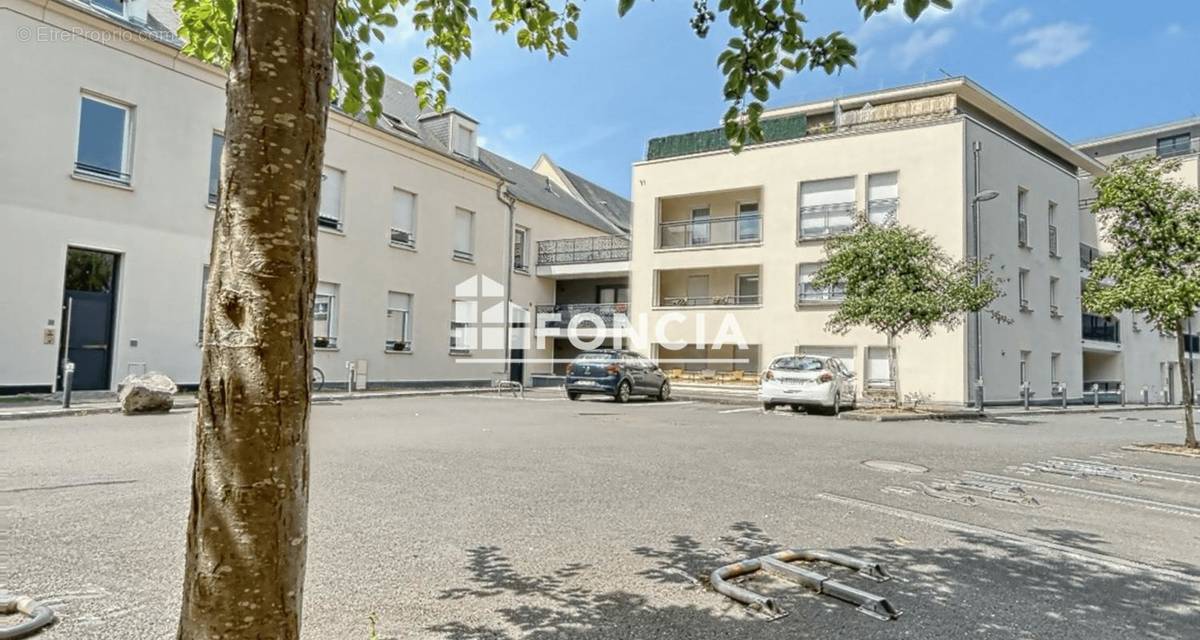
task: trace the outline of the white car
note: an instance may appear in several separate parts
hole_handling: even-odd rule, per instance
[[[819,408],[836,413],[840,408],[854,408],[856,395],[855,375],[846,369],[839,359],[831,357],[801,354],[789,354],[775,357],[761,376],[759,394],[764,410],[771,410],[780,405],[787,405],[797,412],[802,408]]]

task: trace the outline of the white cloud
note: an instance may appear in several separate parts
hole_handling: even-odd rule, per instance
[[[1178,36],[1183,35],[1184,29],[1182,25],[1178,23],[1172,23],[1167,26],[1165,30],[1165,34],[1169,37],[1174,37]]]
[[[1000,20],[999,27],[1002,31],[1026,24],[1032,19],[1033,15],[1031,11],[1024,7],[1018,7],[1007,14]]]
[[[1022,48],[1015,58],[1016,63],[1026,68],[1039,69],[1059,66],[1084,53],[1092,44],[1089,38],[1090,29],[1085,25],[1066,22],[1060,22],[1032,29],[1012,39],[1011,43]]]
[[[927,31],[916,31],[907,40],[894,46],[891,51],[892,58],[900,68],[906,70],[912,67],[916,62],[932,53],[946,44],[951,40],[954,34],[954,30],[948,27],[943,27],[931,32]]]
[[[516,125],[505,126],[500,132],[500,134],[503,139],[511,141],[516,140],[524,136],[526,132],[526,127],[522,124],[514,124]]]

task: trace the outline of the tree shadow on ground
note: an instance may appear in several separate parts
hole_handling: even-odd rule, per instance
[[[876,545],[833,550],[883,562],[898,578],[880,585],[822,565],[814,568],[888,598],[905,613],[898,621],[882,622],[857,613],[853,606],[803,591],[801,587],[765,577],[754,577],[747,587],[779,598],[791,616],[772,622],[707,589],[707,575],[718,566],[783,548],[752,522],[737,522],[712,545],[690,535],[673,535],[664,547],[637,547],[631,551],[649,564],[628,581],[629,589],[598,590],[591,567],[573,564],[547,574],[523,575],[498,547],[479,547],[469,551],[469,586],[445,590],[438,598],[448,600],[495,598],[494,623],[474,624],[458,620],[432,626],[426,630],[448,640],[546,640],[550,638],[708,639],[751,638],[892,638],[904,635],[923,638],[995,637],[999,638],[1189,638],[1200,623],[1200,580],[1086,561],[992,537],[959,532],[937,548],[919,547],[902,539],[876,539]],[[1099,536],[1064,529],[1039,534],[1062,544],[1105,545]]]

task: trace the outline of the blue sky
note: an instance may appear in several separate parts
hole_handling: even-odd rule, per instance
[[[779,106],[939,78],[945,72],[968,76],[1066,139],[1073,141],[1200,114],[1200,2],[1193,0],[956,0],[954,11],[930,13],[911,24],[897,10],[863,23],[851,0],[807,0],[810,35],[842,29],[859,45],[859,67],[831,76],[815,71],[789,76],[768,105]],[[646,141],[653,136],[716,127],[725,108],[721,93],[722,79],[714,63],[730,33],[715,27],[706,40],[697,39],[688,26],[690,0],[641,0],[624,19],[616,17],[615,0],[584,1],[579,38],[568,57],[547,62],[544,56],[517,49],[510,35],[496,35],[488,24],[476,24],[474,55],[456,68],[449,102],[481,121],[481,140],[486,147],[528,165],[543,151],[562,165],[622,194],[630,192],[630,164],[644,157]],[[423,35],[402,26],[392,32],[378,59],[391,74],[411,83],[411,59],[422,52]]]

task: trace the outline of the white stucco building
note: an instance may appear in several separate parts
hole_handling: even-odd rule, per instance
[[[76,389],[112,389],[129,371],[162,370],[186,387],[199,381],[200,325],[225,108],[223,71],[180,54],[169,2],[10,1],[0,9],[0,59],[25,63],[7,65],[5,88],[22,99],[5,101],[0,159],[0,266],[15,276],[0,294],[6,320],[0,331],[0,392],[58,390],[64,356],[76,365]],[[335,111],[330,117],[319,223],[319,282],[315,312],[316,362],[330,381],[346,380],[348,361],[359,367],[359,381],[373,385],[464,384],[551,371],[551,364],[532,364],[505,374],[501,350],[484,351],[473,336],[473,323],[503,298],[472,300],[459,285],[465,282],[511,283],[512,321],[519,323],[539,305],[592,304],[625,295],[629,202],[542,157],[533,168],[523,167],[476,145],[486,125],[453,108],[441,114],[420,111],[410,86],[388,80],[383,118],[374,126]],[[559,271],[537,268],[538,252],[554,256]],[[519,355],[544,360],[554,349],[549,345]],[[609,247],[603,254],[565,250],[584,245]],[[505,193],[515,197],[511,230]]]

